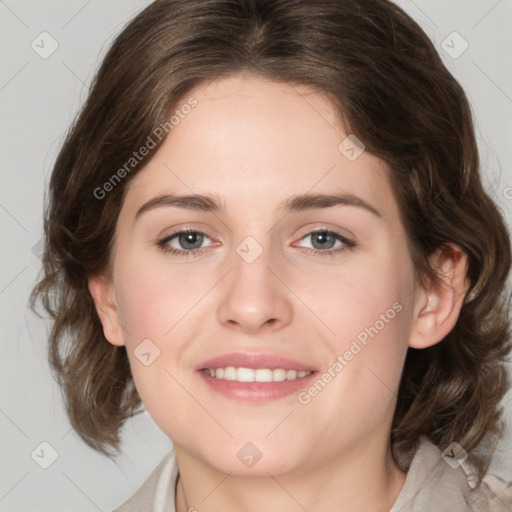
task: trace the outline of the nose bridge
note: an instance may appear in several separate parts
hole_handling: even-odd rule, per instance
[[[223,290],[218,312],[219,321],[227,326],[234,327],[253,333],[265,326],[273,325],[276,329],[290,322],[292,315],[292,310],[289,296],[286,288],[269,269],[273,267],[273,257],[270,240],[266,240],[265,246],[252,236],[248,236],[235,247],[235,252],[232,256],[232,269]]]

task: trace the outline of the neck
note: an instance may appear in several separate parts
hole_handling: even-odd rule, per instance
[[[399,469],[392,457],[389,446],[385,446],[379,453],[368,449],[364,451],[351,450],[352,453],[331,459],[321,466],[296,474],[277,477],[270,476],[252,477],[227,475],[196,459],[180,447],[175,446],[180,472],[180,480],[176,489],[176,512],[187,512],[197,510],[203,512],[227,512],[243,510],[249,512],[265,510],[277,510],[288,512],[300,510],[330,512],[368,512],[388,512],[395,501],[404,483],[406,474]]]

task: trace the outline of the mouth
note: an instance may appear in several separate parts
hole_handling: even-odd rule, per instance
[[[227,366],[223,368],[213,368],[201,370],[203,374],[216,379],[220,379],[229,381],[246,382],[258,382],[262,383],[275,382],[280,382],[301,379],[311,374],[312,370],[307,371],[301,370],[277,368],[278,369],[262,368],[254,369],[252,368]]]
[[[196,369],[197,373],[210,390],[227,398],[249,402],[258,402],[279,399],[298,392],[305,387],[309,385],[317,370],[303,363],[279,356],[267,354],[232,353],[216,357],[200,364]]]

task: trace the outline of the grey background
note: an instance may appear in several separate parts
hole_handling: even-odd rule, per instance
[[[2,231],[0,286],[1,341],[0,394],[0,511],[107,511],[118,505],[133,493],[173,445],[145,413],[127,423],[123,433],[123,456],[111,460],[88,448],[74,432],[64,412],[60,392],[52,379],[46,359],[46,335],[48,324],[27,310],[27,298],[40,269],[38,249],[42,234],[43,195],[53,163],[68,126],[86,97],[87,87],[109,44],[125,23],[149,2],[145,0],[64,0],[56,1],[0,0],[1,71],[0,76],[0,135],[1,153],[0,224]],[[470,1],[400,0],[399,4],[417,20],[435,43],[447,65],[466,90],[474,111],[487,189],[502,209],[510,227],[512,216],[511,142],[512,138],[512,76],[509,53],[512,46],[512,0],[474,0]],[[511,451],[512,397],[510,392],[505,399],[509,430],[501,448],[502,456],[494,461],[493,471],[512,479],[512,468],[504,463],[503,452]],[[48,32],[59,45],[55,52],[43,59],[31,46],[44,54],[55,43],[41,32]],[[51,462],[52,452],[59,456],[46,470],[40,466]],[[39,446],[46,440],[52,448]],[[465,45],[463,39],[470,46],[459,56]]]

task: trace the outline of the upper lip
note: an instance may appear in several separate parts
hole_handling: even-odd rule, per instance
[[[311,366],[282,356],[270,354],[262,354],[238,353],[225,354],[212,358],[203,362],[196,367],[196,370],[221,368],[230,367],[242,367],[256,369],[268,368],[269,369],[280,369],[306,371],[315,371]]]

